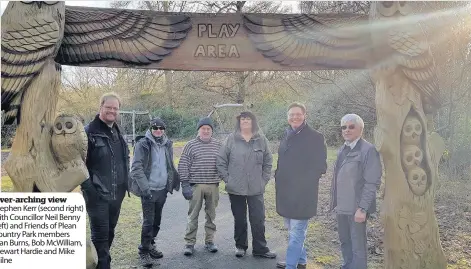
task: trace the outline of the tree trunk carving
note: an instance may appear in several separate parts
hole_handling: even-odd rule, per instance
[[[82,122],[73,116],[69,115],[56,115],[56,108],[60,86],[60,68],[51,58],[45,65],[40,74],[34,79],[24,97],[21,112],[21,122],[18,126],[9,156],[4,165],[5,169],[10,177],[14,187],[14,192],[71,192],[86,179],[90,176],[84,162],[87,149],[87,139]],[[97,263],[97,253],[92,243],[87,239],[87,269],[95,268]]]
[[[398,84],[395,76],[383,77],[376,82],[376,101],[378,121],[375,131],[375,140],[382,157],[385,168],[385,194],[381,212],[385,230],[385,268],[390,269],[402,268],[407,269],[416,268],[431,269],[435,268],[446,269],[446,260],[440,244],[437,222],[435,216],[433,203],[436,186],[438,179],[438,163],[444,150],[444,143],[437,133],[431,132],[427,129],[426,119],[422,106],[420,96],[413,86],[407,82]],[[394,93],[405,92],[402,100]]]

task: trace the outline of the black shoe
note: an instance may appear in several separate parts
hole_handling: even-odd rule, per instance
[[[139,254],[140,258],[140,265],[144,267],[148,267],[154,265],[152,258],[151,258],[149,253],[141,253],[143,254]]]
[[[212,243],[207,243],[206,242],[205,247],[209,252],[214,253],[218,251],[218,250],[217,246],[214,243],[210,242]]]
[[[237,248],[236,251],[235,256],[240,258],[241,257],[245,256],[246,252],[246,250]]]
[[[189,256],[193,255],[194,250],[194,246],[192,245],[186,245],[184,249],[184,254],[185,256]]]
[[[265,253],[253,253],[253,257],[254,256],[265,258],[273,259],[277,257],[277,254],[273,252],[269,251]]]
[[[150,250],[149,253],[151,257],[151,258],[155,259],[159,259],[163,257],[163,253],[155,248],[154,248]]]

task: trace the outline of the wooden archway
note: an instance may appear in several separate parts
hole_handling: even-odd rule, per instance
[[[10,1],[2,17],[2,107],[8,124],[18,119],[19,124],[10,155],[4,166],[12,179],[16,191],[29,192],[36,188],[44,192],[71,191],[89,176],[83,161],[85,154],[83,126],[73,115],[56,115],[61,65],[179,70],[206,70],[229,71],[274,70],[370,69],[376,86],[376,103],[378,123],[375,129],[375,143],[382,156],[385,167],[386,188],[382,211],[385,230],[385,269],[406,268],[446,268],[446,261],[440,243],[437,223],[433,207],[434,195],[438,177],[438,162],[444,150],[443,140],[432,130],[431,115],[440,105],[434,61],[428,43],[409,2],[377,2],[372,4],[369,16],[346,14],[184,14],[162,13],[150,11],[68,7],[62,2],[16,2]],[[73,123],[73,128],[65,137],[57,127],[65,122]]]

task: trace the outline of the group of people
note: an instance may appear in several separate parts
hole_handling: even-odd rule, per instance
[[[235,256],[241,258],[245,256],[248,248],[247,217],[248,212],[252,236],[252,256],[275,259],[277,255],[268,248],[265,235],[265,215],[264,196],[265,188],[272,175],[272,155],[267,139],[260,131],[256,116],[248,110],[237,115],[235,130],[223,142],[213,138],[213,122],[207,117],[200,119],[196,127],[198,135],[185,145],[177,167],[173,164],[173,144],[166,134],[166,123],[160,118],[152,119],[145,136],[136,143],[132,160],[130,160],[128,147],[116,122],[121,103],[119,97],[112,92],[101,96],[99,114],[85,128],[88,138],[88,150],[86,162],[90,176],[81,186],[90,222],[92,241],[98,253],[98,269],[110,268],[111,260],[110,251],[123,200],[127,191],[141,198],[143,218],[140,243],[138,250],[141,266],[150,266],[163,256],[155,241],[160,229],[163,208],[168,194],[181,189],[184,199],[188,200],[188,216],[183,253],[187,256],[194,255],[198,225],[198,217],[204,202],[206,221],[204,228],[204,242],[206,250],[214,254],[218,249],[214,242],[216,227],[216,210],[219,199],[219,182],[223,180],[230,200],[234,223]],[[319,181],[327,169],[327,148],[323,135],[308,125],[306,121],[306,107],[300,103],[292,103],[287,110],[288,126],[279,145],[277,165],[274,175],[276,191],[276,209],[278,214],[284,218],[289,235],[285,261],[277,261],[277,268],[307,268],[307,251],[304,243],[306,238],[309,220],[317,215]],[[373,145],[362,138],[364,126],[363,120],[357,114],[349,114],[342,117],[340,125],[345,142],[338,152],[332,180],[330,209],[336,212],[343,260],[342,269],[367,269],[366,222],[368,215],[376,211],[376,191],[381,182],[382,170],[379,154]]]

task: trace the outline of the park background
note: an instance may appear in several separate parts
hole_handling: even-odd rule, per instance
[[[196,136],[196,124],[199,118],[207,115],[219,104],[241,104],[255,113],[263,132],[270,141],[271,149],[274,154],[274,169],[276,169],[276,154],[279,142],[287,123],[286,107],[293,101],[299,101],[307,105],[309,124],[324,134],[329,147],[328,172],[321,180],[319,202],[319,216],[312,221],[309,227],[308,244],[311,258],[315,260],[315,268],[337,268],[341,261],[334,217],[327,212],[332,167],[336,157],[336,150],[343,142],[340,130],[340,118],[347,113],[356,113],[365,120],[365,139],[374,143],[372,132],[376,123],[375,92],[374,85],[367,71],[358,70],[289,72],[198,72],[127,69],[63,67],[59,111],[77,114],[87,123],[92,120],[98,111],[100,97],[103,93],[113,91],[122,97],[122,111],[136,111],[149,113],[135,116],[134,131],[131,114],[122,114],[119,120],[130,142],[133,134],[142,135],[148,127],[149,115],[161,117],[167,123],[167,133],[174,141],[175,161],[177,165],[184,143]],[[442,98],[447,101],[434,116],[435,130],[445,139],[446,149],[439,166],[440,178],[435,199],[435,211],[437,215],[441,240],[448,262],[448,268],[471,268],[471,139],[471,15],[457,17],[449,14],[466,9],[471,14],[471,4],[467,2],[421,2],[419,7],[422,12],[430,12],[429,17],[423,19],[422,26],[426,31],[437,66]],[[135,1],[107,2],[67,1],[66,5],[76,5],[147,9],[176,12],[204,12],[325,13],[348,12],[368,14],[370,2],[349,2],[335,1],[313,2],[265,2],[239,1],[209,2],[199,1],[187,2]],[[133,231],[119,234],[117,247],[113,249],[113,253],[120,253],[117,264],[135,258],[135,245],[140,231],[134,227],[140,222],[140,202],[135,196],[124,201],[119,231]],[[368,225],[368,237],[370,268],[381,268],[383,254],[382,241],[383,230],[378,215]],[[242,108],[228,107],[218,109],[212,114],[218,138],[222,138],[234,128],[235,117]],[[273,222],[277,228],[283,229],[281,219],[276,213],[274,203],[274,187],[273,182],[267,186],[266,202],[267,210],[267,220]],[[2,163],[7,157],[16,126],[1,125]],[[9,177],[2,167],[2,191],[12,191],[12,186]],[[384,183],[378,191],[378,208],[380,211]],[[6,4],[2,1],[2,11]],[[220,188],[224,194],[223,183]]]

